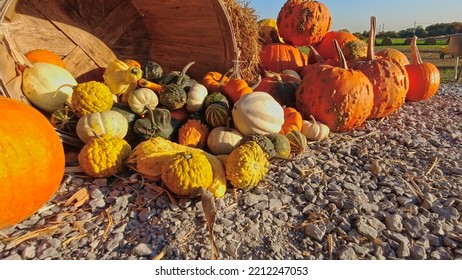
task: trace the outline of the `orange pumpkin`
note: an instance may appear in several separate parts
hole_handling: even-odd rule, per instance
[[[306,75],[303,79],[296,93],[296,109],[301,113],[303,118],[307,119],[312,115],[318,120],[328,126],[331,131],[336,132],[342,132],[350,130],[359,126],[367,119],[371,111],[373,104],[373,92],[372,85],[368,78],[360,71],[348,68],[345,58],[341,52],[340,48],[337,43],[337,49],[340,58],[338,67],[321,63],[307,67]]]
[[[302,68],[308,64],[308,58],[306,54],[302,52],[297,48],[291,45],[283,43],[274,43],[270,44],[263,45],[259,55],[260,57],[260,67],[262,71],[270,71],[280,73],[284,70],[288,69],[293,70],[297,72]]]
[[[25,57],[32,63],[40,62],[44,62],[56,65],[61,67],[66,68],[65,64],[61,58],[55,53],[49,50],[45,49],[35,49],[28,51],[25,55]]]
[[[284,107],[284,122],[281,129],[280,134],[285,134],[293,130],[300,131],[302,127],[303,121],[302,115],[294,108],[290,107]]]
[[[22,102],[8,98],[0,97],[0,229],[12,226],[24,220],[33,214],[54,195],[60,184],[64,174],[65,160],[63,145],[51,124],[38,110]]]
[[[203,76],[202,81],[202,85],[204,85],[207,89],[209,93],[218,92],[220,92],[229,79],[227,76],[222,74],[218,72],[210,71],[212,72],[208,72]]]
[[[370,115],[369,118],[379,118],[384,117],[396,111],[405,102],[405,98],[409,88],[409,78],[405,68],[393,60],[375,56],[374,49],[375,36],[376,18],[371,16],[371,27],[368,48],[367,58],[354,60],[350,62],[350,67],[354,69],[359,70],[367,76],[373,85],[374,95],[374,106]]]
[[[313,45],[319,42],[330,29],[332,22],[331,14],[327,7],[322,3],[317,1],[297,0],[287,0],[286,2],[280,10],[277,19],[277,25],[280,35],[286,43],[289,43],[298,46]]]
[[[253,90],[244,79],[240,78],[230,78],[223,88],[223,94],[225,95],[234,103],[242,96],[249,93],[253,92]]]
[[[314,46],[314,47],[318,52],[321,57],[325,60],[330,59],[338,59],[336,50],[333,41],[335,39],[341,47],[347,42],[359,39],[356,36],[346,31],[328,31],[319,43]],[[310,51],[309,59],[309,63],[314,63],[318,61]]]
[[[435,95],[438,90],[440,83],[440,73],[438,69],[434,64],[427,62],[423,62],[416,43],[418,37],[414,36],[411,42],[411,46],[412,64],[406,65],[405,68],[408,74],[409,78],[409,89],[406,96],[406,100],[413,101],[419,101],[423,100],[428,99]]]
[[[381,57],[391,59],[396,61],[403,66],[410,64],[410,63],[406,55],[402,52],[396,49],[392,48],[384,48],[386,49],[382,49],[375,52],[375,55]]]

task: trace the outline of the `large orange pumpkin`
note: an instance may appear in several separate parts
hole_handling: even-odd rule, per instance
[[[313,64],[306,68],[306,74],[296,92],[296,108],[302,115],[303,119],[308,119],[312,115],[318,120],[327,125],[332,132],[344,132],[360,126],[369,117],[373,104],[373,94],[372,85],[368,78],[360,71],[348,68],[345,58],[341,52],[340,47],[336,43],[339,57],[339,67],[321,63]]]
[[[0,229],[12,226],[24,220],[33,214],[54,195],[60,184],[64,174],[65,162],[64,149],[59,137],[50,123],[38,110],[22,102],[4,97],[0,97]]]
[[[371,119],[384,117],[389,115],[399,109],[405,101],[406,95],[409,88],[409,78],[404,66],[393,60],[375,56],[374,49],[375,36],[376,18],[371,16],[371,27],[368,48],[367,58],[354,60],[350,62],[350,67],[354,69],[359,70],[367,76],[373,85],[374,95],[374,106],[369,117]]]
[[[56,65],[61,67],[66,68],[66,67],[62,59],[55,53],[49,50],[45,49],[35,49],[28,51],[25,55],[25,57],[32,63],[40,62],[44,62]]]
[[[280,35],[286,43],[292,44],[296,46],[303,46],[312,45],[318,43],[329,30],[332,24],[332,20],[330,12],[324,4],[320,2],[312,0],[287,0],[286,2],[280,10],[277,19],[277,25]]]
[[[412,64],[406,65],[405,68],[408,74],[409,78],[409,89],[406,96],[406,100],[413,101],[419,101],[429,99],[437,93],[440,83],[440,73],[437,67],[433,64],[428,62],[424,62],[422,59],[416,43],[418,37],[414,36],[411,43]]]
[[[284,70],[290,69],[298,72],[302,68],[308,64],[308,58],[306,54],[302,52],[297,48],[291,45],[283,43],[272,43],[263,46],[260,52],[260,66],[263,71],[270,71],[280,73]]]

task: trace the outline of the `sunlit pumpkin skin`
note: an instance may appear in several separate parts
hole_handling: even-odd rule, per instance
[[[374,105],[369,118],[373,119],[387,116],[394,112],[401,107],[405,100],[409,87],[409,78],[405,68],[392,60],[379,57],[376,57],[374,51],[375,34],[376,18],[371,16],[371,28],[369,41],[367,59],[361,59],[350,61],[350,67],[364,73],[369,79],[373,86],[374,96]]]
[[[258,86],[253,91],[261,91],[269,93],[280,105],[291,107],[295,107],[295,93],[301,81],[300,79],[290,75],[284,74],[280,74],[273,72],[267,72],[266,76],[262,79]]]
[[[298,46],[313,45],[321,41],[324,36],[329,30],[332,24],[332,20],[330,12],[326,6],[318,1],[306,0],[287,0],[286,2],[280,10],[277,19],[277,24],[280,36],[283,38],[284,42]]]
[[[396,61],[403,66],[410,64],[410,62],[406,55],[400,51],[396,49],[392,48],[384,48],[386,49],[382,49],[375,52],[375,55],[381,57],[391,59]]]
[[[51,124],[38,110],[24,103],[0,96],[0,225],[0,229],[12,226],[24,220],[33,214],[54,195],[60,184],[64,174],[65,160],[63,145]]]
[[[62,68],[66,68],[66,66],[64,62],[57,54],[52,51],[45,49],[32,49],[25,54],[25,56],[31,63],[42,62],[53,64],[62,67]]]
[[[406,65],[405,68],[408,74],[409,78],[409,89],[406,96],[406,100],[413,101],[419,101],[429,99],[437,93],[440,83],[440,73],[437,67],[433,64],[428,62],[424,62],[421,57],[416,43],[417,37],[414,37],[411,42],[411,46],[412,64]]]
[[[234,103],[238,101],[241,97],[252,92],[253,92],[253,90],[247,83],[244,79],[238,78],[230,78],[226,84],[223,89],[223,93],[228,97],[230,101]]]
[[[208,72],[203,76],[202,81],[202,83],[207,89],[209,93],[217,92],[221,92],[222,88],[226,83],[229,79],[227,76],[215,71],[210,71],[212,72]]]
[[[337,53],[334,46],[333,41],[335,38],[342,49],[344,44],[350,41],[359,39],[354,35],[346,31],[328,31],[324,36],[320,42],[314,46],[323,59],[327,60],[328,59],[337,59]],[[314,63],[317,61],[310,51],[309,59],[309,63]]]
[[[297,109],[302,115],[304,119],[308,119],[312,115],[318,120],[327,125],[332,132],[344,132],[360,126],[369,116],[372,109],[374,98],[372,85],[368,78],[360,71],[348,68],[342,53],[339,50],[340,60],[340,67],[322,64],[315,64],[308,68],[306,75],[303,80],[296,93]]]
[[[291,45],[283,43],[273,43],[262,46],[260,53],[260,66],[261,70],[266,71],[271,71],[279,73],[287,69],[293,70],[297,72],[302,68],[308,64],[308,58],[306,54],[302,52],[297,48]]]
[[[303,120],[302,115],[295,108],[289,107],[284,107],[284,124],[283,124],[280,132],[281,134],[285,134],[293,130],[301,131]]]

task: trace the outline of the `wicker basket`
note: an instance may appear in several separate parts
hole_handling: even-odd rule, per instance
[[[0,49],[0,58],[2,62],[0,66],[1,94],[9,97],[26,101],[20,89],[21,80],[16,70],[17,62],[21,63],[22,54],[32,49],[41,48],[49,49],[62,57],[68,69],[79,82],[92,79],[101,80],[101,75],[108,62],[116,58],[122,59],[131,58],[141,62],[151,59],[161,64],[165,72],[182,69],[184,65],[192,61],[196,62],[187,73],[192,77],[199,80],[207,71],[225,71],[232,67],[232,61],[237,50],[232,24],[226,9],[220,0],[191,0],[187,1],[173,0],[133,0],[129,1],[117,0],[1,0],[0,4],[3,8]]]

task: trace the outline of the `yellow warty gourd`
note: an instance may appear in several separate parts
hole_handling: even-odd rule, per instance
[[[76,115],[80,117],[86,115],[96,112],[101,112],[106,111],[111,109],[113,104],[113,95],[107,86],[102,83],[95,81],[90,81],[88,82],[80,83],[74,87],[73,92],[71,99],[71,106],[72,110]]]
[[[126,162],[127,166],[131,169],[145,176],[146,178],[154,180],[160,180],[162,176],[162,167],[168,163],[177,153],[186,152],[198,152],[203,154],[208,160],[212,167],[213,175],[213,179],[210,185],[204,186],[217,198],[222,197],[226,191],[226,183],[227,185],[225,170],[219,159],[212,155],[200,149],[185,146],[161,137],[155,137],[142,142],[135,147],[132,153]]]
[[[268,171],[269,163],[263,150],[255,141],[249,141],[233,150],[226,159],[226,164],[225,169],[227,178],[234,187],[244,189],[255,187],[264,177]]]
[[[97,138],[92,138],[81,150],[78,155],[79,164],[87,175],[96,178],[106,178],[118,174],[124,170],[124,162],[131,155],[132,150],[129,144],[123,139],[112,137],[108,135],[104,135]]]
[[[162,168],[162,172],[161,179],[170,191],[178,195],[184,196],[188,196],[194,193],[199,188],[205,188],[211,184],[213,180],[213,172],[212,167],[205,155],[197,151],[189,151],[185,152],[180,152],[175,154]]]

